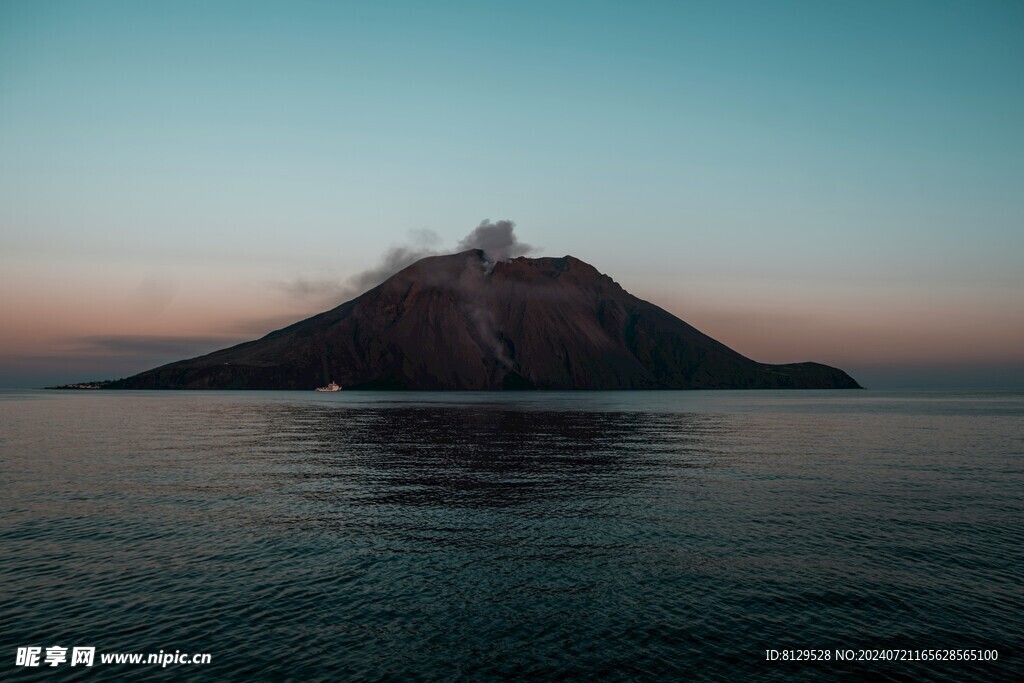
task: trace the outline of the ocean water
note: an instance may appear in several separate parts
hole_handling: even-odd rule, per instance
[[[0,392],[0,677],[7,679],[278,680],[812,680],[874,677],[883,680],[1013,680],[1024,673],[1024,393],[869,391],[833,392],[388,393],[208,392],[10,392]],[[95,646],[98,653],[211,653],[209,665],[106,665],[17,667],[17,647]],[[997,650],[997,661],[835,661],[835,650],[966,650]],[[830,651],[830,661],[767,661],[766,650]]]

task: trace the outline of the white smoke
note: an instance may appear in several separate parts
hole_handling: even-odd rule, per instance
[[[496,330],[487,289],[484,285],[484,280],[490,267],[494,265],[490,263],[487,270],[470,267],[465,267],[455,284],[458,294],[459,307],[473,327],[481,347],[490,351],[502,366],[509,370],[513,364]],[[469,266],[470,260],[465,263]]]
[[[392,246],[383,254],[378,265],[373,268],[363,271],[349,278],[347,288],[348,293],[354,296],[366,291],[380,284],[396,273],[411,265],[417,261],[428,256],[438,255],[438,251],[434,248],[440,241],[440,237],[433,231],[426,229],[411,232],[410,244]]]
[[[463,251],[469,249],[481,249],[485,254],[485,258],[492,264],[532,253],[537,250],[530,245],[519,241],[514,234],[515,223],[510,220],[500,220],[494,223],[485,219],[468,235],[459,242],[457,246],[458,251]]]
[[[289,282],[277,283],[277,287],[295,298],[310,301],[314,306],[336,305],[361,294],[380,284],[396,273],[425,257],[439,255],[446,252],[437,248],[441,238],[430,229],[411,231],[408,243],[391,246],[381,257],[377,265],[354,275],[342,282],[335,279],[313,280],[301,277]],[[485,219],[457,244],[455,251],[479,249],[484,252],[484,273],[490,273],[496,263],[537,252],[537,248],[519,241],[514,233],[515,223],[510,220],[501,220],[494,222]]]

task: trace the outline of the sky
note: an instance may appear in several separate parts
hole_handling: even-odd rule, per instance
[[[763,362],[818,361],[842,367],[867,386],[1024,386],[1024,4],[1017,2],[526,2],[68,2],[0,1],[0,387],[25,387],[122,376],[255,337],[334,305],[389,248],[426,241],[449,249],[484,219],[515,221],[518,236],[548,256],[573,255],[740,352]]]

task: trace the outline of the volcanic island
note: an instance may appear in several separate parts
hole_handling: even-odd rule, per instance
[[[361,295],[334,308],[256,339],[192,359],[178,361],[96,387],[104,389],[190,389],[309,390],[334,381],[346,389],[464,390],[843,389],[861,387],[843,370],[817,363],[766,364],[751,360],[655,305],[631,295],[608,276],[573,256],[490,260],[482,249],[470,249],[460,253],[422,258]]]

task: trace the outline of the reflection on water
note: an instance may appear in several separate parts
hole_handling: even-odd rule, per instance
[[[274,454],[276,467],[287,467],[296,479],[311,483],[304,497],[328,502],[361,488],[357,504],[465,507],[532,507],[538,505],[575,504],[581,497],[596,498],[625,495],[668,471],[708,466],[715,431],[721,428],[722,418],[706,415],[649,415],[633,413],[605,413],[525,411],[488,407],[457,410],[422,407],[340,410],[272,406],[258,412],[255,418],[261,429],[266,452]]]
[[[1003,659],[993,664],[848,665],[846,673],[985,680],[1011,674],[1022,632],[1020,620],[1022,398],[961,396],[960,403],[894,395],[776,394],[557,394],[513,396],[387,395],[152,394],[9,396],[0,405],[0,454],[8,487],[3,503],[0,615],[4,653],[20,645],[96,645],[100,651],[212,652],[212,667],[182,673],[217,678],[497,678],[501,677],[658,679],[813,678],[845,671],[835,665],[767,664],[763,650],[804,647],[998,647]],[[135,667],[132,676],[163,678],[167,673]],[[125,673],[111,666],[89,676]]]

